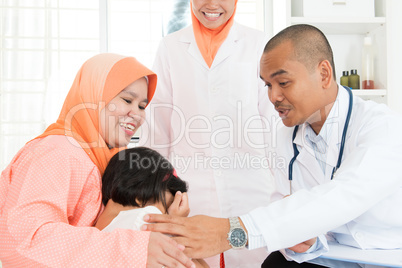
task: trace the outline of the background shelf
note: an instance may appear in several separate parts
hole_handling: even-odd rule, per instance
[[[327,34],[361,34],[363,35],[374,30],[375,29],[382,26],[386,23],[386,17],[362,18],[329,18],[331,19],[316,17],[312,18],[300,17],[290,17],[291,24],[310,24],[315,26],[320,29]]]
[[[384,89],[360,89],[356,90],[352,90],[353,94],[357,96],[385,96],[387,93],[388,92]]]

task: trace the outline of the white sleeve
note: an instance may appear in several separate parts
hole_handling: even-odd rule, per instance
[[[266,243],[262,234],[256,225],[254,225],[252,218],[248,215],[244,215],[240,217],[247,231],[248,237],[248,243],[247,248],[251,250],[254,249],[264,247],[266,246]]]
[[[287,260],[291,260],[296,262],[299,263],[305,262],[316,258],[329,251],[329,247],[325,235],[321,235],[317,237],[317,241],[314,245],[310,247],[310,249],[303,253],[297,253],[289,249],[287,249],[281,250],[282,254],[284,255]]]
[[[401,120],[396,118],[383,116],[380,120],[376,120],[358,129],[360,132],[355,137],[356,144],[349,144],[353,149],[349,150],[347,142],[345,149],[350,151],[345,156],[340,168],[332,181],[325,184],[318,185],[309,190],[301,189],[290,196],[272,203],[265,207],[257,208],[246,214],[264,239],[269,251],[274,251],[290,247],[301,242],[328,232],[355,219],[374,207],[380,202],[390,196],[396,194],[402,185],[402,173],[398,170],[402,161],[402,142],[399,136],[401,132]]]

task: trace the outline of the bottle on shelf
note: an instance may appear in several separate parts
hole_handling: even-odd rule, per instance
[[[373,89],[375,88],[374,83],[374,51],[372,45],[372,41],[371,37],[367,36],[364,39],[364,44],[362,52],[362,70],[361,75],[362,85],[362,89]]]
[[[342,75],[343,73],[343,75],[340,79],[340,84],[343,86],[349,87],[349,72],[347,71],[343,71]]]
[[[351,72],[351,73],[348,78],[348,84],[350,88],[355,89],[360,89],[360,78],[358,74],[356,69],[352,69]]]

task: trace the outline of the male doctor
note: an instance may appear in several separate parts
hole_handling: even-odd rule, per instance
[[[279,130],[277,148],[272,148],[278,160],[282,158],[284,165],[271,166],[276,183],[276,192],[272,198],[276,201],[265,207],[256,208],[247,214],[230,219],[214,218],[200,215],[188,218],[180,218],[167,215],[145,215],[146,222],[160,222],[142,227],[147,230],[175,234],[178,242],[186,246],[185,252],[192,258],[206,257],[226,250],[246,247],[250,250],[265,246],[269,252],[273,252],[264,262],[263,267],[343,267],[365,267],[358,264],[329,263],[318,257],[328,251],[328,239],[344,245],[366,249],[391,249],[402,248],[402,138],[402,118],[392,113],[385,105],[363,100],[351,94],[350,90],[336,83],[334,62],[331,47],[321,30],[309,25],[293,25],[280,32],[268,42],[262,55],[260,76],[267,86],[269,99],[275,106],[285,126]],[[254,193],[249,193],[251,199]]]

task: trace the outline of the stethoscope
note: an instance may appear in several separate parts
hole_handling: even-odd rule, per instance
[[[347,87],[344,87],[347,91],[349,95],[349,104],[348,111],[346,119],[344,126],[342,135],[340,148],[337,163],[335,168],[334,166],[331,176],[331,181],[333,178],[335,173],[340,166],[343,154],[346,136],[346,135],[348,128],[352,110],[353,104],[353,95],[351,89]],[[289,178],[290,190],[290,194],[292,194],[292,190],[293,170],[293,165],[299,153],[297,146],[294,142],[299,126],[298,124],[294,129],[292,138],[292,142],[294,154],[293,158],[290,160],[289,165]]]

